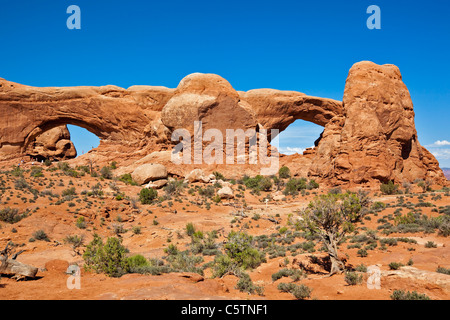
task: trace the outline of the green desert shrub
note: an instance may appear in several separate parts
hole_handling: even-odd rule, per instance
[[[12,224],[19,222],[19,221],[28,216],[27,212],[20,214],[18,210],[19,209],[14,208],[12,209],[8,207],[5,208],[0,210],[0,221],[1,221]]]
[[[292,283],[279,283],[277,287],[279,291],[284,292],[291,293],[297,299],[305,299],[310,297],[312,290],[312,289],[303,284],[299,285]]]
[[[87,225],[84,217],[82,216],[78,218],[76,222],[76,226],[81,229],[85,229]]]
[[[204,261],[203,257],[194,255],[190,252],[188,250],[184,251],[179,251],[175,245],[171,244],[165,251],[168,255],[166,259],[169,263],[172,269],[177,272],[190,272],[197,273],[203,276],[203,269],[197,265]]]
[[[357,255],[361,257],[367,257],[368,255],[368,253],[366,249],[360,249],[357,251]]]
[[[58,162],[58,164],[57,165],[59,170],[63,171],[67,171],[71,169],[68,163],[66,162]]]
[[[131,256],[126,259],[130,273],[135,273],[132,271],[140,267],[148,266],[149,264],[149,263],[145,257],[139,254],[138,254]]]
[[[263,177],[259,183],[259,187],[258,185],[259,190],[264,191],[271,191],[273,183],[272,184],[272,179],[271,179],[267,177]]]
[[[221,180],[225,181],[226,179],[220,172],[214,171],[213,174],[215,176],[215,180]]]
[[[380,190],[383,194],[388,195],[392,195],[397,193],[399,186],[393,183],[395,182],[392,181],[387,182],[389,183],[382,183],[380,186]]]
[[[76,191],[75,187],[73,187],[63,190],[61,194],[63,197],[68,196],[72,196],[76,195]]]
[[[142,255],[133,255],[135,256],[127,257],[127,261],[129,268],[128,272],[131,273],[147,274],[156,275],[160,275],[164,273],[172,272],[173,271],[170,267],[165,265],[163,260],[155,259],[154,258],[149,260],[145,259]]]
[[[371,209],[375,210],[380,211],[386,208],[386,204],[382,202],[378,201],[377,201],[372,204]]]
[[[214,255],[220,253],[218,249],[218,244],[216,244],[215,240],[217,237],[217,231],[206,232],[206,236],[200,231],[196,231],[191,236],[191,252],[195,254]]]
[[[257,250],[254,245],[253,237],[244,232],[237,232],[231,231],[228,236],[228,240],[224,247],[226,254],[235,262],[244,269],[250,268],[254,268],[258,267],[261,263],[265,261],[264,253]]]
[[[33,233],[33,238],[36,240],[46,241],[49,242],[50,240],[47,235],[43,230],[38,230]]]
[[[170,180],[163,189],[167,196],[177,196],[181,194],[186,186],[186,184],[181,180]]]
[[[273,183],[271,178],[265,177],[261,175],[258,175],[252,178],[247,176],[243,177],[243,182],[245,186],[253,191],[258,193],[260,191],[270,191]]]
[[[286,184],[285,188],[283,192],[286,195],[297,195],[298,193],[298,191],[303,190],[307,188],[307,180],[304,178],[297,179],[295,178],[291,178]]]
[[[112,277],[119,277],[128,272],[129,268],[128,261],[126,257],[127,249],[122,244],[122,240],[118,238],[112,237],[108,238],[105,244],[99,235],[94,234],[94,239],[87,245],[85,253],[83,255],[85,262],[85,268],[99,273],[104,273]]]
[[[105,179],[112,179],[113,177],[113,175],[111,167],[107,166],[103,166],[100,171],[101,177],[103,177]]]
[[[14,181],[14,183],[15,189],[19,190],[28,189],[30,188],[30,186],[26,180],[22,177],[21,177]]]
[[[258,286],[253,283],[250,277],[247,273],[242,273],[236,285],[236,289],[237,289],[242,292],[246,292],[250,294],[256,293],[259,295],[263,295],[264,291],[264,290],[263,286]]]
[[[367,272],[367,266],[363,265],[365,264],[361,264],[357,266],[356,266],[355,270],[359,272]]]
[[[125,174],[119,177],[119,180],[125,183],[126,184],[134,186],[138,185],[132,178],[131,174],[130,173],[126,173],[128,174]]]
[[[436,272],[448,275],[450,275],[450,268],[438,267],[436,271]]]
[[[187,225],[186,223],[186,233],[188,236],[192,236],[195,232],[195,228],[193,224],[192,223],[188,223]]]
[[[430,299],[427,295],[418,293],[416,291],[410,292],[409,291],[405,292],[404,290],[395,290],[391,296],[390,296],[392,300],[430,300]]]
[[[363,282],[363,278],[362,274],[358,274],[357,272],[350,271],[345,273],[345,282],[349,285],[357,285]]]
[[[427,241],[427,243],[425,243],[425,248],[437,248],[437,244],[432,241]]]
[[[73,250],[76,251],[77,249],[78,248],[82,246],[84,242],[84,237],[83,235],[79,236],[77,235],[69,235],[64,238],[64,243],[71,245]]]
[[[157,198],[158,194],[158,193],[155,189],[151,188],[144,188],[140,190],[139,196],[140,202],[143,204],[150,204]]]
[[[319,188],[319,184],[313,179],[312,179],[308,182],[307,189],[312,190],[310,189],[315,189]]]
[[[289,179],[291,177],[291,173],[289,168],[287,166],[283,166],[279,169],[278,174],[279,178],[282,179]]]
[[[397,262],[392,262],[388,264],[390,265],[389,266],[390,270],[398,270],[400,267],[405,266],[401,263]]]
[[[298,281],[299,280],[303,277],[305,276],[303,271],[296,269],[290,269],[284,268],[273,274],[272,275],[272,281],[276,281],[284,277],[291,277],[294,281]]]
[[[255,268],[265,261],[265,254],[258,250],[255,242],[252,237],[244,232],[236,232],[232,231],[228,236],[228,240],[224,247],[225,254],[216,255],[216,256],[212,264],[213,274],[214,277],[221,277],[227,273],[231,273],[240,276],[243,272],[243,270],[250,268]]]
[[[30,175],[33,177],[43,177],[44,175],[42,171],[43,171],[42,168],[43,167],[39,167],[36,166],[32,167]]]
[[[198,192],[200,196],[204,197],[205,198],[212,198],[215,194],[215,190],[214,186],[208,185],[210,186],[208,186],[204,188],[199,188]]]

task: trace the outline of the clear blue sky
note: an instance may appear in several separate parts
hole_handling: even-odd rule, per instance
[[[351,0],[341,1],[260,1],[211,1],[63,0],[33,0],[11,1],[2,0],[0,4],[0,76],[9,80],[33,86],[117,85],[125,88],[135,84],[156,85],[175,87],[184,76],[194,72],[215,73],[224,77],[238,90],[269,88],[298,91],[313,95],[341,100],[348,71],[354,62],[370,60],[379,64],[390,63],[398,65],[414,102],[419,141],[436,155],[442,166],[450,167],[450,140],[448,120],[450,113],[450,40],[450,0],[410,1]],[[302,121],[297,121],[281,135],[280,147],[303,148],[311,146],[321,130],[310,124],[303,126]],[[81,9],[81,30],[68,30],[66,26],[67,15],[66,10],[69,5],[78,5]],[[381,30],[370,30],[366,27],[367,7],[374,4],[381,8]],[[79,152],[90,150],[92,141],[84,142],[84,135],[71,128]]]

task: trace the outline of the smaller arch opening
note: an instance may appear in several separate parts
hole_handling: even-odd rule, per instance
[[[273,139],[274,143],[277,143],[280,154],[290,155],[298,153],[298,154],[302,154],[306,149],[315,147],[322,135],[324,128],[311,122],[305,121],[299,119],[290,124],[286,129],[279,133],[279,135]]]
[[[75,125],[68,124],[67,127],[70,133],[70,138],[77,152],[77,157],[87,153],[91,150],[97,148],[100,143],[100,138],[93,133],[86,129]]]

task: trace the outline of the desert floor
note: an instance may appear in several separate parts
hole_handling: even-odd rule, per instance
[[[248,188],[238,188],[238,184],[234,185],[235,199],[223,199],[217,203],[200,195],[198,190],[207,186],[202,183],[190,183],[179,196],[149,205],[142,205],[138,199],[141,186],[128,185],[122,181],[92,177],[89,173],[82,176],[59,169],[55,163],[48,167],[40,164],[42,176],[33,177],[32,164],[26,164],[20,174],[6,166],[0,174],[0,209],[17,208],[19,213],[28,212],[28,216],[15,223],[0,222],[0,250],[10,241],[17,245],[17,250],[25,250],[16,260],[39,268],[36,279],[16,279],[4,275],[0,280],[0,299],[270,299],[295,299],[293,294],[282,292],[277,288],[280,282],[294,282],[289,276],[273,281],[272,275],[284,268],[299,269],[299,262],[309,261],[311,256],[325,257],[321,243],[316,243],[313,250],[305,251],[300,245],[295,249],[293,245],[307,242],[296,229],[299,209],[305,206],[318,194],[327,193],[329,189],[321,186],[281,201],[270,201],[266,204],[263,198],[275,191],[252,194]],[[433,227],[426,229],[412,229],[407,232],[382,233],[390,226],[396,232],[397,216],[404,216],[414,210],[429,218],[449,214],[450,199],[448,189],[432,185],[432,191],[424,192],[413,184],[410,194],[382,195],[380,191],[372,191],[370,195],[373,202],[382,202],[388,206],[373,209],[339,247],[340,255],[345,258],[347,268],[377,265],[381,271],[380,289],[369,289],[367,285],[367,273],[361,272],[364,280],[358,285],[348,285],[343,274],[329,276],[322,265],[311,266],[314,272],[305,272],[305,277],[295,282],[312,288],[310,299],[326,300],[331,299],[389,299],[394,290],[415,291],[437,300],[450,300],[450,275],[436,272],[438,268],[450,269],[450,240]],[[147,258],[164,259],[164,249],[173,243],[181,250],[189,249],[192,238],[185,233],[188,222],[204,233],[216,229],[218,237],[216,241],[220,249],[230,231],[243,231],[256,237],[266,235],[273,240],[265,249],[267,261],[252,270],[247,270],[254,284],[264,288],[263,295],[241,292],[235,287],[239,279],[234,275],[226,275],[221,278],[213,278],[211,267],[206,267],[202,276],[191,272],[175,272],[153,275],[132,273],[116,278],[81,269],[80,289],[68,289],[66,269],[71,264],[84,265],[83,257],[64,241],[68,235],[84,235],[84,247],[79,248],[81,254],[96,232],[103,238],[118,236],[131,255],[140,254]],[[371,247],[363,235],[370,229],[376,235]],[[34,239],[37,230],[45,231],[49,241]],[[400,262],[405,266],[393,271],[389,267],[390,262]],[[96,184],[102,191],[103,195],[97,196],[91,191]],[[202,265],[214,260],[214,256],[202,256]],[[366,257],[359,256],[358,249],[368,247]],[[70,188],[75,188],[75,193],[68,196],[62,194]],[[386,242],[385,238],[399,238],[397,242]],[[85,224],[76,223],[83,216]],[[165,195],[161,188],[157,194]],[[244,199],[247,206],[243,210]],[[82,175],[80,167],[77,172]]]

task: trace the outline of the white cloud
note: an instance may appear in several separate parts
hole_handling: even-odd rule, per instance
[[[445,160],[450,159],[450,149],[440,149],[430,152],[435,156],[437,160]]]
[[[432,144],[425,146],[434,156],[439,162],[441,167],[444,166],[448,166],[450,162],[449,163],[450,157],[450,141],[446,140],[437,140]]]
[[[425,146],[428,148],[433,148],[446,146],[450,146],[450,142],[446,140],[438,140],[436,141],[432,144]]]
[[[450,142],[446,140],[439,140],[433,143],[437,146],[450,146]]]
[[[306,149],[307,148],[291,147],[281,147],[280,146],[279,151],[281,154],[290,155],[297,153],[299,154],[303,154],[303,153]],[[313,148],[312,146],[311,148]]]

